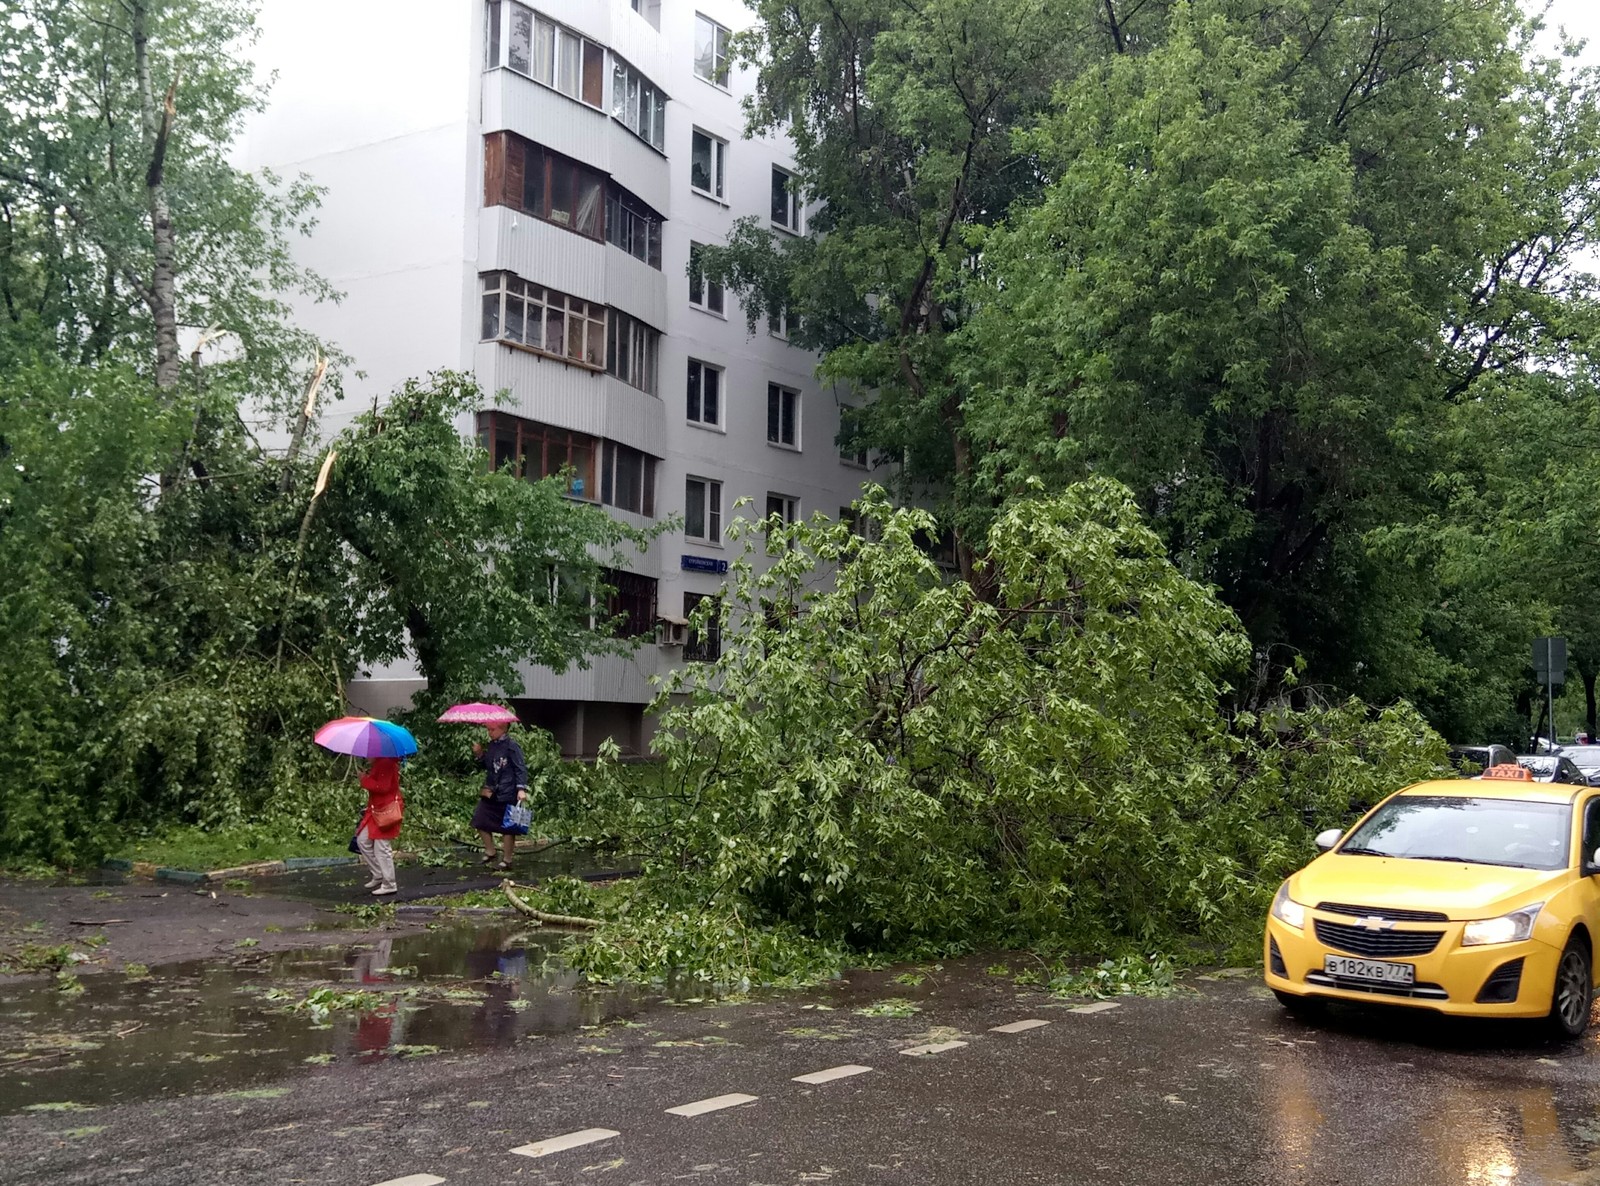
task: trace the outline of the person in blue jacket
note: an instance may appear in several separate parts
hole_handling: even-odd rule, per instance
[[[474,758],[486,771],[486,778],[471,824],[481,837],[485,851],[482,860],[483,865],[496,864],[495,835],[501,838],[501,853],[496,868],[510,869],[515,835],[504,828],[506,807],[523,802],[527,798],[528,778],[525,756],[519,744],[509,736],[507,723],[491,723],[486,726],[490,739],[487,746],[476,743],[472,747]]]

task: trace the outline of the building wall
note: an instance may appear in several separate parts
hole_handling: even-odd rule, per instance
[[[395,0],[382,8],[311,0],[263,0],[253,54],[261,81],[276,73],[267,109],[249,120],[237,148],[237,163],[251,170],[270,169],[286,179],[303,173],[325,188],[314,234],[297,245],[299,258],[345,294],[338,305],[297,301],[297,317],[353,356],[353,374],[346,377],[346,399],[325,408],[322,431],[333,436],[374,399],[411,377],[467,361],[466,297],[476,278],[471,263],[477,229],[469,199],[479,188],[476,67],[481,53],[475,4],[451,3],[456,19],[439,19],[447,7],[434,0]]]
[[[317,234],[303,246],[302,258],[347,294],[343,305],[301,310],[306,320],[350,353],[362,375],[346,381],[350,398],[323,420],[328,434],[403,380],[442,366],[472,367],[486,391],[509,391],[514,415],[615,440],[657,457],[657,516],[683,514],[686,476],[721,481],[723,521],[763,515],[769,492],[798,498],[801,514],[834,514],[854,497],[865,473],[839,460],[839,399],[813,379],[815,359],[759,327],[753,335],[731,294],[721,317],[690,305],[687,271],[691,243],[721,244],[741,215],[770,216],[771,166],[793,164],[784,141],[744,138],[741,102],[754,78],[735,70],[726,89],[694,75],[696,13],[737,31],[751,16],[738,0],[664,0],[648,20],[622,0],[537,0],[531,8],[609,48],[668,95],[663,153],[610,117],[610,57],[605,68],[606,101],[601,112],[503,66],[486,65],[488,7],[480,0],[408,0],[382,9],[294,0],[264,0],[258,63],[280,73],[270,106],[249,128],[241,146],[242,164],[308,174],[327,189]],[[646,394],[612,377],[480,339],[479,274],[501,271],[622,310],[662,331],[657,395]],[[504,206],[484,206],[484,134],[506,130],[602,171],[666,217],[659,271],[616,248]],[[603,658],[583,670],[526,672],[529,711],[558,723],[566,747],[591,753],[601,730],[643,746],[649,731],[636,714],[650,696],[649,678],[679,661],[676,649],[648,643],[632,658]],[[681,530],[668,533],[629,567],[658,580],[658,607],[665,616],[681,617],[686,593],[717,593],[718,574],[683,570],[683,556],[732,561],[735,546],[686,540]],[[686,376],[690,358],[723,368],[723,423],[712,430],[687,421]],[[690,184],[691,135],[696,127],[727,142],[724,199],[709,199]],[[767,386],[772,381],[801,392],[798,449],[767,442]],[[414,673],[402,666],[377,672],[360,695],[368,706],[415,691]]]

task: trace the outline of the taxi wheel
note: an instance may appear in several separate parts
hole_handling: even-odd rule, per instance
[[[1568,942],[1559,960],[1548,1023],[1558,1038],[1574,1039],[1582,1035],[1588,1026],[1593,998],[1591,954],[1586,941],[1575,935]]]
[[[1298,1018],[1308,1021],[1318,1019],[1326,1013],[1327,1003],[1323,998],[1301,996],[1273,988],[1274,995],[1285,1010]]]

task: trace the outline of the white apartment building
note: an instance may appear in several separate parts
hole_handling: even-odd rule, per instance
[[[790,150],[782,140],[744,139],[741,103],[753,80],[728,64],[727,37],[751,18],[737,0],[398,0],[378,9],[341,0],[263,0],[257,66],[277,74],[268,109],[246,128],[240,164],[307,176],[326,189],[315,235],[302,242],[300,258],[346,294],[341,304],[297,308],[301,320],[352,354],[358,372],[322,423],[330,435],[405,379],[442,367],[472,370],[487,393],[508,389],[513,402],[460,427],[485,439],[497,464],[512,458],[533,478],[571,464],[579,473],[570,493],[641,527],[675,514],[685,522],[617,576],[618,605],[645,642],[631,657],[598,658],[588,670],[527,670],[522,719],[551,729],[569,754],[590,754],[609,735],[628,753],[648,747],[650,676],[709,653],[717,643],[674,630],[697,598],[716,594],[733,551],[721,537],[738,498],[752,499],[744,515],[836,513],[857,495],[867,471],[837,448],[841,398],[814,380],[814,355],[789,346],[779,324],[750,336],[733,296],[688,276],[694,245],[722,243],[736,217],[758,215],[779,235],[802,232],[804,214],[789,183]],[[351,700],[374,713],[405,702],[419,685],[413,670],[370,671],[351,684]]]

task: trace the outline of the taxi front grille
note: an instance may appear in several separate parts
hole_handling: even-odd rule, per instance
[[[1324,945],[1353,954],[1376,958],[1425,955],[1434,950],[1444,932],[1429,931],[1370,930],[1364,927],[1341,924],[1317,918],[1314,922],[1316,938]]]
[[[1410,910],[1385,907],[1355,905],[1332,902],[1320,902],[1316,908],[1322,911],[1361,918],[1375,916],[1397,921],[1434,922],[1447,922],[1447,914],[1431,911]]]

